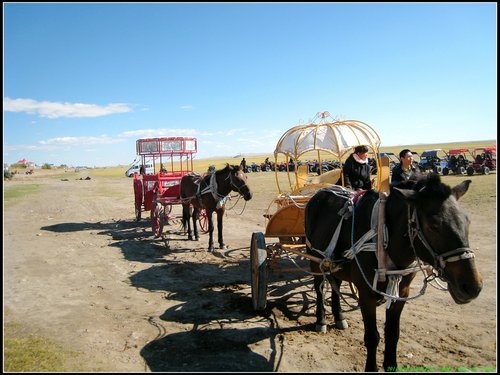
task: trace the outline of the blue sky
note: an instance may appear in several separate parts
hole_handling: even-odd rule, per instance
[[[497,115],[497,3],[109,3],[3,3],[4,24],[3,115],[4,163],[10,164],[25,158],[38,164],[108,166],[130,163],[135,159],[135,139],[152,136],[195,136],[198,140],[197,158],[273,152],[281,135],[292,126],[312,120],[318,112],[328,111],[336,118],[364,121],[376,130],[385,146],[391,146],[496,139]]]

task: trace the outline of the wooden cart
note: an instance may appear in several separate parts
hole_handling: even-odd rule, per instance
[[[140,159],[140,166],[153,165],[153,173],[146,173],[145,168],[138,173],[134,173],[133,183],[135,200],[135,210],[136,220],[140,220],[142,211],[150,211],[151,223],[153,234],[157,237],[161,235],[164,223],[171,219],[172,205],[182,203],[180,197],[180,182],[183,176],[189,173],[193,173],[193,157],[197,150],[197,139],[192,137],[161,137],[157,138],[144,138],[136,140],[136,151]],[[203,209],[199,218],[201,228],[204,232],[208,230],[208,220]]]
[[[362,144],[367,145],[374,160],[374,171],[377,171],[372,180],[375,189],[381,191],[389,191],[389,159],[379,155],[380,140],[378,135],[372,127],[360,121],[333,119],[328,112],[322,112],[317,114],[311,123],[294,127],[285,132],[278,142],[274,152],[276,165],[284,157],[287,168],[284,173],[275,169],[276,182],[278,187],[278,196],[271,201],[265,216],[265,232],[252,232],[250,247],[252,304],[255,310],[264,310],[267,303],[268,279],[270,272],[289,272],[290,268],[283,267],[283,257],[316,261],[323,260],[306,253],[304,221],[305,206],[309,200],[319,189],[337,184],[343,184],[343,177],[341,171],[342,162],[353,152],[353,147]],[[325,172],[319,167],[319,175],[310,174],[308,167],[311,158],[321,166],[323,160],[332,159],[341,167]],[[354,286],[350,285],[351,291],[355,292]]]

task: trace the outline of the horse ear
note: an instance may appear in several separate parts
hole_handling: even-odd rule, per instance
[[[458,201],[468,190],[469,186],[472,181],[473,180],[466,180],[452,188],[452,193]]]

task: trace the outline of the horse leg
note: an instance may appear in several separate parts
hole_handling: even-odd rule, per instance
[[[385,346],[383,366],[385,371],[397,371],[397,349],[400,333],[400,317],[406,302],[403,300],[398,300],[400,301],[391,302],[390,308],[386,310],[386,320],[384,333],[385,337]],[[409,296],[410,290],[410,285],[415,275],[415,274],[405,276],[400,284],[400,288],[399,293],[400,297],[405,298]]]
[[[347,329],[348,325],[346,320],[343,314],[340,302],[340,288],[342,280],[335,277],[332,277],[330,281],[332,286],[332,297],[331,295],[332,303],[332,311],[334,318],[334,322],[335,328],[340,329]]]
[[[314,287],[316,294],[316,316],[315,331],[324,333],[327,331],[327,327],[325,315],[323,287],[324,278],[322,276],[314,275]],[[315,263],[311,264],[311,269],[313,269],[312,265]]]
[[[199,237],[197,224],[197,220],[199,212],[199,211],[198,207],[194,206],[193,205],[193,210],[191,216],[193,224],[193,229],[194,239],[195,241],[199,241]]]
[[[213,239],[213,234],[214,228],[212,216],[213,216],[213,211],[206,210],[206,212],[208,220],[208,224],[209,240],[208,251],[210,252],[214,252]]]
[[[386,310],[385,337],[385,346],[383,366],[386,372],[393,372],[397,371],[397,348],[400,332],[400,317],[406,301],[398,301],[396,302],[392,302],[390,308]]]
[[[225,246],[223,239],[223,222],[224,208],[222,208],[216,211],[217,217],[218,234],[218,238],[219,248],[224,250]]]
[[[363,317],[364,327],[364,344],[367,350],[367,356],[365,366],[365,372],[374,372],[378,371],[376,356],[377,348],[380,340],[380,336],[377,327],[376,313],[377,299],[373,294],[371,290],[367,290],[365,285],[363,289],[358,289],[359,295],[359,303]]]
[[[183,204],[182,207],[182,222],[185,233],[187,230],[188,240],[192,240],[191,227],[190,221],[191,213],[191,208],[190,204]]]

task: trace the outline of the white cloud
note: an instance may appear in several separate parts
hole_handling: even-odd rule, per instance
[[[56,145],[60,146],[69,145],[88,145],[107,144],[111,144],[124,142],[124,140],[110,137],[105,135],[97,137],[59,137],[40,141],[39,143],[43,145]]]
[[[130,112],[131,108],[127,104],[119,103],[112,103],[106,106],[101,106],[93,104],[73,103],[66,103],[42,101],[38,101],[31,99],[11,99],[7,97],[3,100],[4,111],[13,112],[24,112],[52,119],[63,117],[98,117],[118,113]]]

